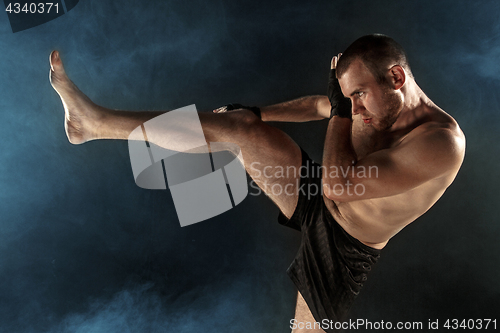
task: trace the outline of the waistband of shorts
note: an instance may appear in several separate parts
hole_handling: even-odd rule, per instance
[[[382,250],[380,249],[376,249],[367,245],[363,243],[359,240],[351,235],[331,216],[331,219],[342,232],[349,242],[350,242],[360,250],[364,251],[366,253],[374,256],[378,256],[381,254]]]

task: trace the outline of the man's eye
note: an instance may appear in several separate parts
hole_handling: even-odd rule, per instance
[[[362,97],[364,94],[364,92],[357,92],[358,97]]]

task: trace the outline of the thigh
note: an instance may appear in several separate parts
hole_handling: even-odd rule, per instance
[[[299,173],[302,160],[301,151],[298,145],[284,132],[263,122],[249,111],[234,111],[221,114],[199,114],[206,138],[208,142],[228,142],[236,144],[240,147],[246,171],[252,179],[250,194],[257,194],[261,191],[271,198],[274,202],[287,217],[291,217],[296,206],[298,198],[298,188],[300,177]]]
[[[255,141],[255,146],[249,147],[245,145],[242,148],[245,168],[252,180],[250,184],[250,194],[257,194],[261,191],[267,195],[280,209],[286,217],[290,218],[295,210],[298,199],[298,189],[300,181],[300,169],[302,162],[301,150],[297,144],[287,135],[279,129],[263,124],[259,138]]]

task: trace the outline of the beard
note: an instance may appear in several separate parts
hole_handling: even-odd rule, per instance
[[[381,131],[387,130],[391,128],[398,118],[400,113],[403,108],[403,101],[401,96],[394,91],[387,87],[384,92],[383,103],[385,107],[385,116],[378,119],[377,129]]]

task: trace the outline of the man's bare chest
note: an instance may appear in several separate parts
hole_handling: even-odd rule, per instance
[[[392,147],[397,142],[397,138],[390,134],[377,131],[373,129],[373,127],[358,122],[354,122],[352,132],[352,139],[353,147],[357,155],[358,159],[360,159],[374,152],[384,149]]]

